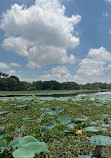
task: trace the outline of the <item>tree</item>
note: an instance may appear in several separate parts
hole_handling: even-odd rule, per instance
[[[65,90],[79,90],[80,88],[80,86],[75,82],[64,82],[60,85],[62,85],[62,89]]]
[[[93,83],[88,83],[84,85],[84,89],[91,90],[96,90],[100,89],[98,85],[99,84]]]

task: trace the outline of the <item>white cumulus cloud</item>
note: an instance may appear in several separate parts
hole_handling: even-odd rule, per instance
[[[66,62],[73,63],[74,61],[74,56],[71,54],[69,57],[67,54],[67,48],[73,48],[78,46],[79,44],[79,38],[75,36],[75,32],[74,27],[79,23],[81,19],[81,15],[72,15],[72,17],[69,17],[65,16],[65,7],[61,5],[59,1],[57,0],[36,0],[34,5],[33,5],[28,8],[27,9],[24,5],[22,6],[17,5],[19,4],[14,4],[8,11],[3,14],[2,19],[0,26],[1,29],[4,30],[5,34],[5,38],[2,45],[5,49],[16,52],[17,53],[28,58],[29,62],[28,67],[40,67],[45,64],[60,63],[58,64],[68,63]],[[54,57],[55,55],[55,59],[54,61]]]
[[[19,67],[17,68],[22,67],[20,64],[16,63],[7,63],[9,64],[1,62],[0,63],[0,69],[8,69],[12,66],[15,67]]]
[[[90,49],[86,58],[82,59],[79,64],[80,67],[77,71],[75,77],[74,75],[74,79],[78,82],[83,83],[92,82],[96,82],[100,80],[100,76],[104,75],[105,70],[109,70],[110,69],[110,64],[109,63],[111,63],[111,53],[107,51],[104,47],[101,47],[97,49]],[[109,65],[107,68],[108,63],[109,64]]]
[[[70,72],[66,66],[58,66],[56,67],[51,69],[49,73],[45,75],[41,75],[39,78],[41,79],[39,80],[55,80],[59,82],[72,81],[73,81],[73,77],[70,73]]]
[[[16,71],[15,70],[11,70],[8,72],[10,76],[15,75],[16,75]]]
[[[0,69],[9,69],[9,65],[5,63],[1,62],[0,63]]]
[[[111,1],[111,0],[105,0],[105,1],[110,3]]]
[[[18,67],[18,68],[23,66],[19,65],[21,64],[15,63],[10,63],[9,65],[14,67]]]

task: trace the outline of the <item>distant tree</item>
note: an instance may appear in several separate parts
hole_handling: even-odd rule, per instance
[[[80,87],[77,83],[73,82],[63,82],[61,85],[63,90],[79,90],[80,88]]]
[[[41,81],[33,81],[32,85],[31,85],[33,90],[42,90],[43,84],[43,82]]]
[[[5,79],[7,83],[7,90],[12,91],[16,91],[20,90],[20,82],[18,77],[14,76],[11,76]]]
[[[36,89],[32,89],[32,84],[30,83],[25,81],[21,81],[20,84],[20,90],[25,91],[35,90]]]
[[[107,83],[96,82],[96,83],[99,87],[99,88],[103,89],[107,89]]]
[[[91,90],[96,90],[100,89],[97,83],[88,83],[84,85],[84,89]]]
[[[107,85],[107,89],[111,89],[111,83],[110,83],[108,84]]]

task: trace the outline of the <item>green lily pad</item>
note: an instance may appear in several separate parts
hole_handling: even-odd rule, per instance
[[[24,146],[25,145],[32,142],[39,142],[35,137],[31,136],[26,136],[21,139],[19,141],[17,145],[18,148],[23,148]]]
[[[79,123],[87,121],[85,120],[87,119],[79,118],[75,118],[74,121],[74,123]]]
[[[10,135],[5,132],[1,130],[0,131],[0,139],[7,137],[10,137]]]
[[[16,127],[15,130],[16,132],[20,132],[25,130],[25,125],[22,125],[20,128]]]
[[[49,124],[46,126],[42,126],[40,130],[40,132],[43,132],[41,133],[48,131],[48,130],[53,128],[58,124],[55,123],[53,124]]]
[[[77,124],[71,123],[69,124],[68,125],[69,130],[70,129],[74,129],[74,126]]]
[[[8,113],[8,111],[0,111],[0,115]]]
[[[107,128],[111,126],[110,124],[102,124],[102,127]]]
[[[22,108],[30,106],[28,105],[21,105],[17,106],[17,108]]]
[[[79,158],[91,158],[91,156],[87,155],[80,155]]]
[[[46,113],[44,112],[45,113],[41,114],[40,118],[37,119],[38,122],[40,122],[45,119]]]
[[[16,148],[19,143],[19,141],[23,139],[23,137],[18,137],[20,138],[17,138],[9,143],[8,146],[9,147],[14,148],[12,149],[16,149]]]
[[[46,113],[50,115],[55,115],[59,113],[64,111],[64,109],[54,109],[54,110],[47,108],[41,108],[40,110],[45,112]]]
[[[20,148],[14,151],[12,154],[14,158],[34,158],[35,154],[38,153],[44,152],[48,152],[48,147],[46,143],[42,142],[32,142],[30,143],[29,143],[23,146],[25,147],[21,148]]]
[[[96,125],[98,123],[94,121],[93,121],[89,123],[92,125]]]
[[[101,131],[101,128],[99,127],[92,126],[84,128],[84,131],[89,132],[97,132]]]
[[[66,130],[64,130],[64,133],[70,133],[70,131]]]
[[[27,122],[32,122],[35,121],[31,119],[33,118],[22,118],[22,121]]]
[[[107,136],[99,135],[95,135],[91,137],[91,143],[95,144],[94,143],[97,145],[99,145],[100,144],[104,146],[111,145],[111,137]]]
[[[2,154],[4,150],[7,149],[7,144],[6,139],[4,139],[0,141],[0,146],[1,152]]]
[[[58,117],[58,121],[63,122],[61,123],[67,124],[71,122],[71,118],[63,116],[59,118]]]

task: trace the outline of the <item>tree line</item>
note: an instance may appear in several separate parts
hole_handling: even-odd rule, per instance
[[[60,83],[54,80],[48,81],[33,81],[32,83],[25,81],[20,81],[18,77],[14,76],[9,76],[8,74],[0,72],[0,91],[29,91],[36,90],[34,91],[39,90],[81,90],[79,89],[92,90],[107,89],[111,89],[111,83],[107,84],[108,83],[102,83],[98,82],[92,83],[88,83],[84,85],[78,84],[75,82],[66,82]]]

